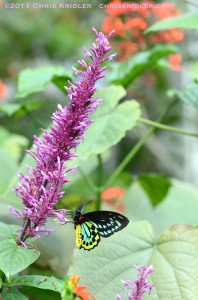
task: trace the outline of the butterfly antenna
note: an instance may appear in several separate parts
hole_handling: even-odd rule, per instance
[[[83,210],[92,202],[94,201],[92,200],[88,201],[83,207]]]

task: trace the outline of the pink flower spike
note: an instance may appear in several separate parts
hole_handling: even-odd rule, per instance
[[[67,173],[74,171],[75,167],[70,168],[69,163],[73,158],[77,156],[76,151],[77,146],[83,139],[88,126],[93,122],[90,117],[95,110],[99,102],[98,98],[94,98],[95,85],[98,80],[104,76],[102,74],[106,68],[101,66],[106,58],[106,54],[111,50],[108,39],[102,32],[98,32],[94,29],[96,37],[96,41],[91,48],[90,51],[84,50],[90,61],[89,63],[82,60],[77,61],[83,70],[75,70],[76,74],[81,76],[81,80],[75,84],[68,81],[69,86],[64,88],[67,90],[70,101],[69,105],[64,107],[59,104],[57,110],[52,117],[53,124],[49,130],[42,130],[43,134],[42,139],[34,135],[34,150],[28,150],[27,152],[35,161],[35,168],[28,167],[27,175],[20,174],[18,186],[15,190],[16,194],[21,197],[24,207],[22,213],[17,212],[13,207],[10,212],[23,220],[23,226],[21,229],[21,234],[17,239],[20,245],[24,246],[25,242],[28,237],[35,237],[40,238],[39,233],[42,232],[50,233],[53,231],[42,229],[49,217],[55,217],[62,223],[70,222],[65,216],[66,210],[62,209],[58,210],[54,209],[59,200],[65,194],[62,190],[63,185],[68,182]]]
[[[137,269],[138,275],[137,279],[132,281],[128,280],[122,281],[125,288],[128,292],[128,300],[143,300],[142,294],[143,295],[146,291],[149,295],[150,294],[154,285],[148,283],[147,277],[151,275],[152,272],[154,272],[153,266],[152,265],[148,267],[144,265],[140,265],[140,266],[133,265],[133,268]],[[120,300],[117,295],[117,299],[115,300]],[[123,300],[122,297],[121,300]]]

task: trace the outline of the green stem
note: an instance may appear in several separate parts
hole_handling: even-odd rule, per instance
[[[98,188],[96,192],[96,210],[100,210],[101,202],[101,187],[103,183],[103,164],[102,157],[99,153],[97,156],[98,160],[98,183],[97,181]]]
[[[31,219],[27,219],[27,221],[26,219],[23,225],[23,229],[19,238],[19,241],[18,243],[19,245],[21,240],[23,242],[27,239],[28,235],[26,233],[26,231],[29,226],[31,221],[29,220]]]
[[[92,192],[96,193],[95,192],[97,191],[97,187],[96,186],[90,178],[90,175],[87,176],[87,174],[86,176],[80,167],[78,169],[80,174],[82,175],[83,179]]]
[[[102,185],[103,181],[103,164],[102,157],[99,153],[97,156],[98,160],[98,186],[100,187]]]
[[[101,189],[98,189],[96,192],[96,211],[100,210],[101,204]]]
[[[156,128],[157,127],[153,127],[149,129],[144,135],[136,144],[131,150],[128,154],[120,164],[113,174],[110,177],[105,184],[105,187],[111,186],[114,182],[117,177],[124,169],[127,165],[138,152],[151,135],[155,132]],[[172,108],[178,101],[178,99],[176,99],[176,100],[169,104],[169,105],[163,113],[157,120],[157,122],[160,122],[165,119],[169,112]]]
[[[128,154],[120,164],[113,174],[112,175],[107,181],[105,185],[105,187],[110,186],[112,185],[117,177],[124,169],[136,154],[141,148],[154,131],[155,130],[154,126],[153,128],[149,129],[146,133],[136,144],[131,150]]]
[[[148,125],[153,126],[157,128],[163,129],[169,131],[177,133],[191,136],[198,137],[198,134],[190,132],[188,132],[184,130],[174,127],[167,125],[162,124],[157,122],[142,118],[140,118],[139,117],[138,122]]]

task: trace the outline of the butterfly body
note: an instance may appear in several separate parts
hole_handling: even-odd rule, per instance
[[[76,245],[78,249],[83,248],[88,251],[96,247],[100,241],[100,237],[107,238],[112,235],[116,232],[126,227],[129,221],[126,217],[118,213],[110,211],[99,211],[82,214],[82,209],[83,211],[84,206],[80,206],[76,211],[73,220],[74,226],[76,230]]]

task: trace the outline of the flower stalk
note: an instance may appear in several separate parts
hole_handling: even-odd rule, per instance
[[[146,291],[149,295],[150,294],[154,285],[148,283],[147,277],[151,275],[152,272],[154,272],[153,266],[150,266],[148,267],[144,265],[140,265],[140,266],[133,265],[133,268],[137,269],[138,275],[137,279],[132,281],[128,280],[122,281],[124,286],[125,290],[127,290],[128,298],[128,300],[143,300],[143,295]],[[116,300],[125,300],[119,295],[118,294]]]
[[[103,73],[107,67],[100,67],[104,62],[111,59],[115,55],[105,56],[111,50],[108,39],[114,33],[112,32],[107,36],[93,29],[96,36],[96,44],[94,43],[90,50],[84,49],[84,55],[90,59],[91,63],[87,64],[84,59],[77,61],[82,70],[74,69],[76,75],[80,76],[81,80],[75,84],[68,80],[69,86],[64,88],[67,90],[70,101],[69,105],[64,107],[58,104],[58,110],[52,115],[53,124],[49,130],[43,130],[43,135],[42,139],[34,135],[34,144],[35,150],[28,150],[27,153],[32,156],[36,163],[34,168],[28,166],[27,171],[29,175],[19,174],[19,181],[18,186],[14,189],[17,195],[21,197],[24,207],[23,212],[19,212],[13,208],[10,209],[12,214],[23,220],[23,226],[21,229],[21,233],[17,238],[20,245],[25,246],[25,242],[28,237],[35,237],[40,238],[40,233],[45,231],[48,235],[53,230],[47,230],[43,228],[48,218],[54,216],[62,223],[69,222],[65,216],[66,210],[62,209],[55,211],[54,207],[65,192],[62,191],[63,184],[68,183],[67,173],[75,170],[75,168],[69,168],[69,163],[76,155],[76,148],[83,139],[87,127],[93,122],[89,117],[95,110],[100,102],[100,99],[92,97],[96,90],[95,85],[96,81],[104,77]]]

